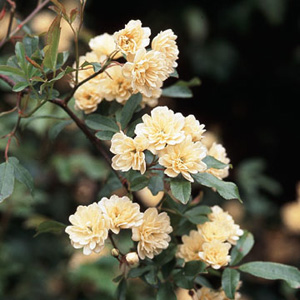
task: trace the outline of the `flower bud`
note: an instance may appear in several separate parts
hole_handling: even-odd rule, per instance
[[[138,266],[139,262],[139,258],[137,253],[135,252],[130,252],[128,253],[127,253],[125,257],[127,262],[131,267],[135,267]]]
[[[119,255],[119,250],[115,248],[114,247],[111,251],[111,255],[114,257],[118,257]]]

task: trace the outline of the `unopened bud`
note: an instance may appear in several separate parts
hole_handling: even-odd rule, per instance
[[[137,253],[135,252],[130,252],[128,253],[127,253],[125,257],[127,262],[131,267],[135,267],[138,266],[139,262],[139,258]]]
[[[118,257],[119,255],[119,250],[115,248],[114,247],[111,251],[111,255],[115,257]]]

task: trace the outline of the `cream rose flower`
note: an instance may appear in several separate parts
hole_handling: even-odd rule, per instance
[[[147,257],[151,259],[156,255],[160,254],[163,250],[167,248],[171,239],[170,234],[173,230],[170,224],[170,219],[167,213],[163,212],[159,214],[156,208],[148,208],[144,213],[143,222],[141,226],[132,229],[132,240],[138,242],[137,251],[138,249],[138,254],[141,259],[145,259]]]
[[[209,149],[207,155],[211,156],[225,164],[229,164],[230,160],[227,156],[226,149],[222,146],[224,145],[214,142],[212,146]],[[206,172],[211,174],[220,179],[222,179],[228,176],[229,174],[229,166],[226,167],[222,169],[217,169],[213,168],[207,169],[207,171]]]
[[[171,29],[167,29],[169,30],[162,31],[152,40],[151,47],[154,50],[161,52],[165,55],[165,58],[169,74],[173,73],[175,68],[177,67],[177,63],[176,61],[178,58],[179,51],[176,42],[177,37]]]
[[[193,143],[194,142],[201,141],[203,137],[203,135],[206,130],[204,129],[205,125],[200,123],[195,117],[194,115],[190,115],[185,118],[185,123],[183,129],[186,135],[191,135]]]
[[[145,137],[149,142],[149,150],[155,154],[157,150],[161,150],[167,145],[174,145],[182,142],[185,137],[184,133],[182,129],[184,125],[184,116],[180,113],[175,113],[166,106],[158,106],[151,111],[151,116],[145,114],[142,118],[143,122],[138,124],[136,127],[135,132],[136,135]]]
[[[205,241],[206,242],[210,242],[214,240],[218,240],[219,241],[224,242],[228,240],[232,233],[232,224],[228,222],[224,221],[213,221],[211,222],[206,222],[202,224],[197,225],[199,231]]]
[[[94,52],[87,52],[86,54],[79,57],[79,66],[80,66],[85,62],[90,62],[88,63],[96,62],[100,62],[100,60],[96,53]],[[95,73],[93,67],[94,66],[89,65],[85,67],[78,71],[78,78],[79,82],[82,81]],[[99,84],[99,80],[104,76],[104,73],[102,73],[88,81],[96,84]],[[74,68],[76,68],[76,64],[74,62],[73,67]]]
[[[191,182],[195,182],[191,175],[196,173],[205,171],[207,167],[205,163],[201,161],[206,155],[206,147],[203,146],[201,142],[192,142],[191,136],[187,136],[185,140],[179,144],[167,146],[167,147],[159,152],[159,164],[165,167],[167,169],[163,172],[170,177],[177,177],[180,173],[186,179]]]
[[[110,67],[106,70],[104,75],[99,82],[100,87],[102,95],[107,101],[111,101],[115,99],[118,102],[123,104],[127,101],[132,94],[131,81],[124,77],[122,71],[122,67],[118,65]]]
[[[298,201],[289,202],[283,205],[281,209],[281,216],[283,223],[286,227],[290,231],[295,234],[299,234],[300,232],[300,199],[298,199]]]
[[[207,242],[202,245],[202,251],[198,252],[199,256],[205,263],[209,264],[212,268],[217,269],[222,268],[220,267],[225,266],[229,263],[230,259],[229,251],[231,247],[231,244],[222,242],[217,240],[212,240],[211,242]]]
[[[69,236],[72,244],[74,248],[78,249],[83,248],[83,254],[88,255],[93,252],[98,253],[104,248],[104,243],[108,236],[108,231],[110,227],[110,221],[108,217],[102,213],[96,202],[88,206],[78,206],[75,214],[70,216],[69,220],[72,225],[67,227],[65,231]]]
[[[141,137],[136,137],[133,139],[127,136],[122,132],[115,134],[112,138],[110,151],[116,155],[112,159],[112,167],[116,170],[120,170],[125,172],[132,168],[134,170],[139,170],[143,175],[146,170],[146,164],[144,151],[146,150],[149,144],[145,138]]]
[[[198,228],[204,232],[203,234],[207,233],[209,236],[208,229],[210,227],[213,229],[215,226],[215,229],[210,232],[214,234],[217,236],[223,233],[224,237],[225,237],[227,231],[227,236],[226,240],[233,245],[235,245],[239,239],[244,233],[244,232],[240,227],[239,225],[235,224],[235,223],[232,217],[220,207],[216,205],[211,208],[212,212],[208,215],[208,218],[213,222],[207,222],[201,225],[198,225]],[[219,226],[221,228],[219,233],[217,227]],[[211,223],[208,226],[207,223]],[[212,232],[215,231],[215,233]]]
[[[105,33],[94,37],[90,39],[89,44],[89,45],[93,52],[97,53],[96,54],[100,59],[100,61],[103,61],[110,56],[113,52],[117,50],[116,44],[113,36],[107,33]],[[123,55],[119,52],[114,55],[114,59],[116,59],[122,56]]]
[[[143,95],[141,105],[143,109],[147,104],[149,107],[153,107],[157,106],[158,102],[158,100],[160,97],[162,93],[162,89],[160,88],[156,88],[158,89],[153,89],[151,97],[146,97],[148,96]]]
[[[164,80],[168,78],[168,71],[165,60],[165,56],[161,52],[152,50],[148,51],[143,48],[137,51],[134,57],[131,61],[126,62],[123,67],[123,75],[130,80],[131,80],[134,93],[140,92],[147,97],[152,97],[156,92],[157,94],[157,89],[162,87]]]
[[[100,87],[98,85],[91,81],[89,81],[81,86],[77,89],[74,95],[75,101],[75,109],[84,111],[85,114],[89,114],[93,112],[97,109],[98,105],[102,100],[103,99],[100,91]]]
[[[113,37],[117,45],[121,52],[128,56],[133,55],[140,49],[148,46],[150,42],[149,38],[151,31],[149,27],[142,27],[142,24],[140,20],[132,20],[126,24],[124,29],[118,31],[113,34]]]
[[[207,287],[203,286],[203,287],[197,290],[198,291],[194,293],[192,299],[195,300],[225,300],[223,297],[222,299],[219,292]]]
[[[205,241],[204,241],[203,237],[199,231],[193,230],[191,231],[190,231],[189,235],[183,235],[182,237],[182,241],[183,243],[178,246],[178,250],[176,254],[176,256],[182,258],[187,262],[194,260],[200,260],[200,258],[198,254],[202,250],[202,246]]]
[[[118,234],[121,229],[126,229],[140,226],[143,221],[143,215],[140,211],[140,207],[137,203],[133,203],[127,196],[121,197],[116,196],[118,195],[114,195],[109,198],[103,197],[98,203],[99,206],[103,214],[107,215],[111,222],[110,231],[111,229],[113,233]]]

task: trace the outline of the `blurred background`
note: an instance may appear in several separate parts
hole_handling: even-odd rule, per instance
[[[193,97],[184,99],[161,99],[160,103],[186,115],[193,114],[224,146],[233,165],[228,180],[237,182],[244,204],[224,201],[220,204],[233,215],[237,223],[254,234],[256,245],[246,259],[275,261],[300,267],[300,220],[299,153],[300,137],[299,133],[300,65],[300,2],[296,0],[204,0],[133,2],[105,3],[94,0],[87,0],[84,25],[80,42],[81,56],[89,51],[88,42],[90,38],[105,32],[112,34],[123,27],[130,19],[140,19],[145,27],[151,27],[151,39],[162,30],[171,28],[178,37],[177,42],[180,51],[177,70],[180,79],[188,81],[196,77],[201,80],[201,85],[192,88]],[[71,248],[67,237],[47,234],[34,237],[36,224],[48,217],[68,224],[68,216],[74,212],[77,205],[97,201],[102,194],[108,170],[93,148],[73,125],[69,126],[53,140],[55,123],[67,117],[53,105],[45,105],[38,115],[56,114],[57,120],[34,117],[23,122],[20,134],[20,147],[12,143],[10,154],[15,156],[28,168],[35,178],[36,191],[33,197],[18,183],[11,198],[0,204],[0,299],[8,300],[21,299],[113,299],[116,286],[111,280],[118,275],[118,266],[111,256],[86,258]],[[300,294],[279,282],[270,282],[247,277],[241,289],[244,299],[300,299]],[[27,29],[38,34],[47,30],[54,16],[46,8],[29,24]],[[152,292],[142,284],[129,287],[128,299],[154,299]],[[12,107],[15,100],[2,82],[0,94],[0,113]],[[18,0],[16,17],[23,19],[34,9],[37,1],[24,1]],[[63,27],[61,50],[70,50],[69,64],[73,63],[74,55],[70,31]],[[13,127],[17,116],[9,115],[0,118],[0,136],[5,136]],[[5,62],[14,47],[8,43],[0,52],[0,62]],[[0,21],[0,39],[6,33],[5,18]],[[0,154],[2,163],[6,139],[0,139]],[[78,1],[64,1],[68,9],[76,7]],[[59,87],[64,93],[69,87],[66,81]],[[167,87],[178,79],[170,78],[164,83]],[[213,204],[220,199],[211,199]],[[189,299],[180,296],[179,300]]]

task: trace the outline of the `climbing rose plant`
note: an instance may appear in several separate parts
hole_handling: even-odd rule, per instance
[[[243,258],[250,252],[254,244],[254,237],[250,232],[236,224],[232,216],[219,205],[209,206],[202,204],[197,197],[193,199],[194,193],[209,190],[226,200],[242,202],[236,184],[226,180],[232,167],[224,146],[207,138],[205,126],[193,115],[186,116],[158,103],[161,97],[192,97],[190,87],[199,84],[197,80],[186,82],[178,79],[177,68],[179,51],[176,41],[177,37],[171,29],[163,30],[151,40],[151,28],[143,26],[141,20],[131,20],[118,31],[112,34],[104,33],[90,39],[88,52],[80,57],[78,47],[79,34],[82,27],[85,1],[81,1],[79,7],[68,13],[61,2],[54,0],[41,2],[34,11],[37,12],[51,2],[56,15],[43,42],[39,36],[28,34],[15,43],[15,53],[0,68],[0,79],[8,84],[15,95],[15,105],[10,111],[0,113],[0,117],[6,114],[17,114],[16,126],[5,137],[7,141],[4,156],[4,162],[0,164],[0,203],[13,193],[15,179],[26,185],[32,193],[34,189],[33,179],[29,172],[8,149],[23,121],[33,116],[46,102],[58,106],[68,115],[69,119],[60,123],[55,130],[62,130],[72,122],[82,131],[111,169],[111,176],[107,176],[105,196],[87,205],[80,205],[69,218],[69,224],[62,224],[54,220],[41,223],[37,229],[37,233],[53,231],[60,228],[76,251],[82,251],[84,255],[101,252],[107,244],[112,246],[111,253],[120,263],[120,275],[114,280],[118,282],[117,299],[124,299],[127,281],[133,278],[139,278],[155,289],[158,299],[176,299],[175,289],[180,288],[188,289],[191,299],[240,299],[239,287],[243,284],[239,276],[244,273],[271,280],[284,280],[293,288],[300,288],[300,271],[295,267],[272,262],[256,261],[242,263]],[[68,52],[58,52],[62,20],[68,23],[74,34],[75,61],[67,64]],[[119,233],[125,230],[129,231],[133,246],[126,254],[119,249]],[[156,203],[150,207],[141,206],[140,192],[146,190],[153,195],[161,195]],[[1,47],[8,41],[28,22],[28,17],[13,31],[8,28],[6,37],[1,41]],[[56,83],[67,78],[70,90],[63,97],[56,88]],[[220,286],[213,290],[208,283],[207,275],[216,277]],[[178,80],[175,84],[164,88],[165,81],[171,77]],[[123,191],[122,195],[115,193],[121,186]]]

